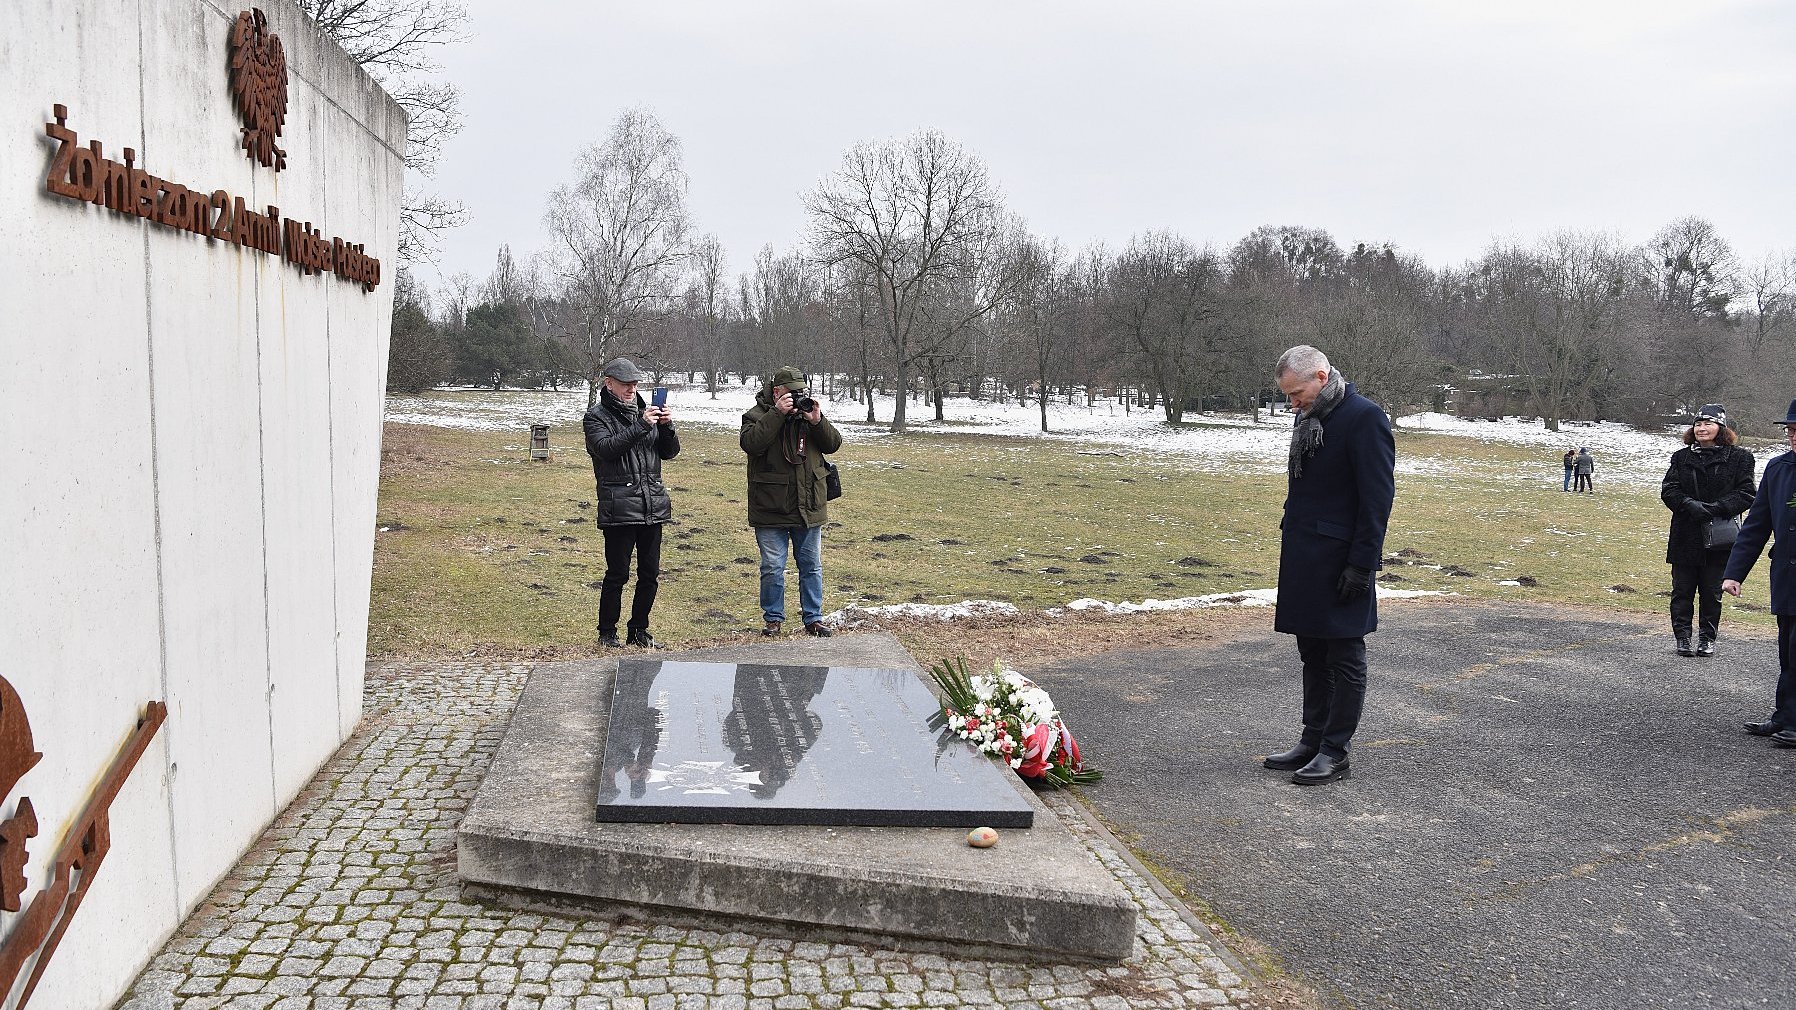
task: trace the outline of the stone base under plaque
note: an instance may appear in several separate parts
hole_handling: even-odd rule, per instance
[[[1011,784],[1035,809],[1033,828],[1005,830],[997,847],[981,850],[965,844],[965,828],[777,826],[765,825],[594,823],[593,816],[615,660],[540,665],[534,669],[495,758],[458,832],[458,870],[469,884],[555,898],[753,918],[895,936],[1023,949],[1038,954],[1114,960],[1128,956],[1134,940],[1135,906],[1116,880],[1020,781]],[[881,634],[699,651],[656,658],[702,662],[796,663],[877,668],[914,668],[914,662],[894,638]]]

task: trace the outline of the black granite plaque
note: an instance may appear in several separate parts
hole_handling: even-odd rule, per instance
[[[927,725],[940,706],[916,674],[903,670],[620,660],[615,679],[597,800],[597,820],[613,822],[1030,827],[1034,809],[1007,779],[1013,773],[946,732]]]

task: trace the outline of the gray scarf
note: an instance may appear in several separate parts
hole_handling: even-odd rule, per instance
[[[1328,377],[1314,402],[1295,419],[1288,459],[1288,471],[1290,478],[1302,477],[1304,460],[1313,455],[1323,445],[1324,437],[1322,422],[1344,398],[1346,383],[1338,370],[1331,367]]]

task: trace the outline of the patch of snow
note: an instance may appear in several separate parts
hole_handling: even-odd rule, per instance
[[[1247,414],[1186,414],[1186,424],[1168,428],[1159,410],[1126,409],[1112,399],[1093,404],[1050,402],[1047,433],[1041,432],[1039,406],[949,398],[945,422],[934,421],[932,407],[911,401],[906,424],[914,431],[1054,440],[1073,444],[1080,453],[1176,462],[1180,469],[1274,475],[1284,470],[1292,416],[1285,412],[1262,414],[1257,422]],[[1680,440],[1681,426],[1646,432],[1616,422],[1562,422],[1560,432],[1547,431],[1538,419],[1513,417],[1490,422],[1425,411],[1397,419],[1398,428],[1540,450],[1539,464],[1446,462],[1422,453],[1399,453],[1398,471],[1407,478],[1427,479],[1475,469],[1523,487],[1562,484],[1561,452],[1586,445],[1595,457],[1597,496],[1612,488],[1655,488]],[[463,389],[388,397],[386,421],[461,429],[527,432],[531,424],[544,423],[564,429],[558,438],[566,449],[581,446],[576,429],[588,403],[585,390],[559,391]],[[737,429],[742,413],[752,405],[759,385],[727,384],[714,400],[702,386],[671,383],[669,403],[677,424]],[[838,395],[825,408],[856,448],[885,437],[895,405],[891,396],[875,396],[876,425],[865,424],[866,405]],[[1760,463],[1784,450],[1775,447],[1759,452]]]
[[[822,623],[833,628],[849,628],[856,627],[870,619],[889,618],[931,619],[945,622],[979,616],[1017,616],[1021,611],[1014,605],[1006,602],[987,600],[964,600],[957,604],[937,605],[911,603],[865,607],[853,604],[822,617]]]
[[[1258,589],[1238,592],[1214,594],[1165,600],[1147,599],[1138,604],[1130,602],[1112,602],[1087,598],[1078,599],[1067,604],[1065,609],[1076,611],[1094,611],[1115,614],[1202,609],[1218,607],[1260,607],[1273,606],[1276,601],[1277,589]]]

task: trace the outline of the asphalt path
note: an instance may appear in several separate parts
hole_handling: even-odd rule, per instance
[[[1727,633],[1714,660],[1677,658],[1664,625],[1544,606],[1381,604],[1381,629],[1369,641],[1370,693],[1347,780],[1303,788],[1258,761],[1296,741],[1300,690],[1295,644],[1270,630],[1210,648],[1120,651],[1049,666],[1038,673],[1107,779],[1086,793],[1103,815],[1235,928],[1269,948],[1291,975],[1318,990],[1328,1005],[1364,1008],[1727,1008],[1796,1006],[1796,752],[1741,733],[1740,722],[1768,714],[1776,667],[1773,639]]]

